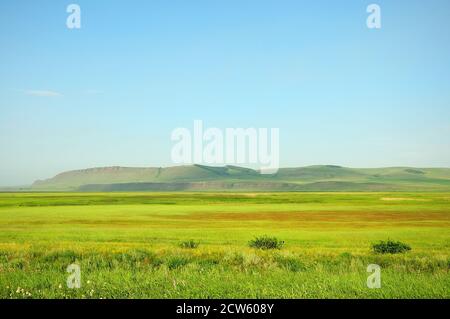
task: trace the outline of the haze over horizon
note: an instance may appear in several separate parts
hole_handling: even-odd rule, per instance
[[[143,167],[117,166],[89,167],[63,171],[51,176],[42,179],[38,179],[29,184],[15,185],[0,185],[0,187],[8,188],[21,187],[27,187],[37,182],[41,182],[51,180],[54,178],[65,174],[79,172],[85,172],[99,170],[106,170],[119,168],[122,169],[156,169],[187,168],[197,166],[203,168],[207,168],[220,169],[229,167],[231,168],[244,169],[251,169],[256,171],[257,173],[258,169],[247,166],[231,165],[215,165],[195,164],[190,165],[184,165],[160,166],[141,166]],[[283,170],[290,169],[298,169],[317,168],[319,171],[324,168],[335,169],[346,169],[357,170],[361,169],[376,170],[386,170],[386,172],[391,169],[403,169],[403,171],[409,171],[417,169],[423,169],[427,170],[432,169],[439,169],[450,170],[450,167],[409,167],[405,166],[389,167],[347,167],[331,164],[314,164],[316,165],[311,165],[291,167],[280,167],[277,173],[266,175],[262,174],[261,177],[269,178],[274,177]],[[412,174],[422,174],[413,172]]]
[[[180,1],[72,1],[80,5],[82,26],[80,30],[68,30],[65,24],[67,2],[18,0],[0,3],[0,72],[0,186],[27,185],[69,170],[108,166],[147,167],[176,166],[171,161],[171,131],[179,126],[192,129],[194,120],[203,120],[206,127],[231,128],[280,128],[280,168],[325,164],[353,167],[450,167],[450,29],[447,24],[450,2],[445,0],[377,1],[382,11],[382,29],[370,31],[366,26],[368,1],[337,2],[321,0],[308,3],[296,1],[235,1],[214,2],[204,0],[191,3]]]

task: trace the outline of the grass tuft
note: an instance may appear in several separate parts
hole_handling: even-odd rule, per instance
[[[171,270],[177,269],[182,267],[186,265],[190,262],[190,259],[182,256],[173,256],[168,259],[166,263],[168,268]]]
[[[284,246],[284,241],[279,240],[275,237],[270,237],[266,235],[259,237],[257,237],[249,242],[249,246],[253,248],[266,250],[275,249],[280,249]]]
[[[198,248],[199,244],[199,243],[193,240],[187,240],[180,243],[180,247],[186,249],[193,249]]]

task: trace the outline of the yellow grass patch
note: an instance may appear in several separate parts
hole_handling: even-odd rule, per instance
[[[418,201],[422,202],[431,201],[430,199],[425,199],[413,198],[409,198],[391,197],[384,197],[380,199],[383,201]]]

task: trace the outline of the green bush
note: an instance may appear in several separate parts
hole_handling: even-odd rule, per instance
[[[266,236],[257,237],[249,242],[249,246],[253,248],[261,249],[265,250],[274,249],[281,249],[284,244],[284,241],[279,240],[275,237],[269,237],[265,235]]]
[[[399,241],[394,242],[396,241],[386,240],[388,241],[381,241],[372,245],[372,248],[375,253],[386,254],[392,254],[403,253],[411,250],[411,247],[408,245]]]
[[[198,247],[199,245],[199,243],[193,240],[186,240],[188,241],[184,241],[180,243],[180,247],[183,248],[190,249],[194,249]]]

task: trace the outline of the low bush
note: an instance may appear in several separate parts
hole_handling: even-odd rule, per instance
[[[381,241],[372,245],[372,248],[375,253],[384,254],[394,254],[403,253],[411,250],[411,247],[408,245],[399,241],[394,241],[388,240],[386,241]]]
[[[279,240],[275,237],[261,236],[262,237],[257,237],[249,242],[249,246],[253,248],[261,249],[265,250],[274,249],[280,249],[284,246],[284,241]]]

